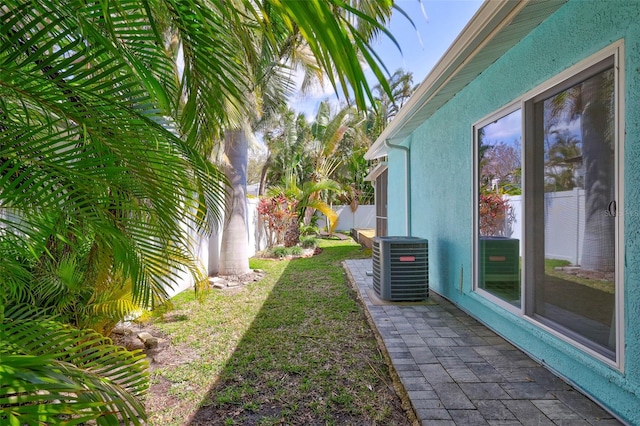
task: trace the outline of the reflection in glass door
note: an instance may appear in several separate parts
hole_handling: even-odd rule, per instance
[[[615,360],[615,222],[616,218],[615,179],[614,83],[613,62],[609,60],[590,69],[586,75],[574,79],[553,92],[541,95],[533,101],[535,120],[535,158],[532,163],[534,184],[532,226],[527,226],[534,240],[533,261],[534,275],[534,314],[537,319],[567,335],[607,357]]]
[[[519,224],[515,223],[517,214],[521,209],[521,148],[522,134],[521,110],[518,109],[476,129],[476,152],[478,176],[478,249],[477,253],[478,277],[478,287],[496,297],[517,307],[521,306],[521,243]]]

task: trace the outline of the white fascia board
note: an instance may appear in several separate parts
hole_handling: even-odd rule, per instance
[[[389,147],[383,142],[387,139],[391,140],[406,123],[410,121],[421,108],[464,67],[471,57],[475,55],[503,28],[510,23],[512,18],[528,4],[530,0],[486,0],[417,89],[411,97],[364,155],[365,160],[371,160],[388,155]]]

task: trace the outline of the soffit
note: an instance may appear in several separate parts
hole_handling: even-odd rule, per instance
[[[481,7],[409,100],[366,153],[365,158],[369,160],[387,155],[389,148],[384,144],[385,139],[398,143],[407,137],[447,102],[505,53],[566,2],[568,0],[487,0]]]
[[[387,168],[387,163],[386,161],[382,161],[375,166],[364,179],[364,181],[370,181],[372,182],[376,180],[378,176],[380,176]]]

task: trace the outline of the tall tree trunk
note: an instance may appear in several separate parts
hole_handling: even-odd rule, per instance
[[[608,214],[609,203],[614,200],[614,158],[613,137],[607,137],[607,130],[612,128],[611,124],[612,116],[608,103],[609,94],[607,89],[608,85],[604,73],[586,80],[582,85],[582,93],[584,105],[581,120],[583,162],[585,169],[585,231],[581,264],[582,268],[589,270],[608,272],[614,271],[615,255],[615,218]]]
[[[271,165],[272,158],[272,154],[270,151],[269,154],[261,170],[259,189],[258,194],[260,197],[264,196],[266,189],[266,185],[267,175],[269,168]]]
[[[242,275],[250,272],[248,257],[248,235],[246,190],[248,155],[248,142],[244,128],[240,128],[225,132],[224,150],[225,154],[225,174],[231,185],[226,198],[225,219],[221,244],[219,275],[227,276],[234,275]]]

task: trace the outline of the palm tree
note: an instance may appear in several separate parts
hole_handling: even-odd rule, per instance
[[[239,146],[226,149],[227,175],[232,184],[226,202],[226,215],[222,239],[219,270],[219,275],[242,275],[249,272],[247,249],[246,198],[247,138],[254,121],[265,112],[267,106],[277,111],[281,108],[292,89],[291,79],[283,78],[283,73],[290,66],[303,65],[307,76],[314,75],[320,79],[324,72],[335,88],[337,76],[344,94],[353,93],[357,105],[364,107],[366,98],[372,98],[372,94],[365,81],[358,58],[363,58],[371,67],[378,78],[383,77],[368,42],[383,29],[377,20],[385,21],[390,17],[391,4],[380,1],[342,3],[330,1],[298,2],[283,2],[295,15],[295,25],[290,21],[292,16],[283,14],[281,9],[269,1],[244,4],[246,19],[238,26],[232,26],[227,30],[240,41],[242,55],[237,61],[243,63],[248,70],[245,86],[249,88],[244,107],[245,113],[225,128],[225,142],[236,142]],[[323,16],[327,16],[323,23],[318,19]],[[384,87],[388,89],[386,81],[382,80]],[[319,24],[325,28],[313,28]]]
[[[599,271],[615,271],[615,221],[602,213],[614,198],[614,181],[613,177],[614,163],[613,132],[613,72],[611,70],[586,80],[581,86],[582,92],[584,98],[581,123],[583,164],[585,169],[584,181],[585,185],[585,224],[584,247],[581,263],[582,268]]]
[[[9,0],[0,5],[0,117],[1,135],[0,152],[0,232],[3,238],[0,247],[0,376],[0,421],[15,424],[55,423],[70,418],[75,422],[142,424],[145,414],[139,399],[148,384],[142,355],[119,350],[95,333],[65,325],[34,301],[47,300],[47,306],[54,305],[56,295],[71,295],[63,286],[95,287],[86,297],[100,297],[106,286],[118,289],[129,285],[135,303],[150,307],[167,297],[167,287],[177,280],[179,269],[187,267],[197,280],[203,278],[191,252],[192,241],[183,230],[202,231],[212,224],[222,204],[224,177],[205,158],[228,123],[237,123],[246,110],[246,93],[252,93],[246,67],[237,57],[247,43],[230,35],[229,27],[246,25],[247,13],[253,14],[252,25],[264,27],[267,41],[278,45],[264,16],[279,17],[279,25],[302,35],[334,85],[349,88],[360,105],[370,93],[361,64],[356,59],[360,53],[378,76],[382,75],[367,43],[370,33],[363,34],[338,10],[355,13],[372,28],[379,28],[376,20],[383,14],[362,15],[351,5],[336,1],[247,1],[168,0],[156,3],[143,0],[117,0],[106,2]],[[383,11],[389,10],[387,2],[371,1]],[[58,277],[46,287],[45,275]]]
[[[0,146],[1,225],[0,266],[0,352],[3,379],[0,394],[0,422],[16,423],[53,422],[71,414],[84,421],[140,423],[145,411],[138,400],[148,384],[143,356],[109,346],[109,340],[89,330],[80,331],[60,322],[61,318],[83,327],[77,297],[96,314],[106,310],[122,314],[125,302],[119,297],[111,307],[102,297],[110,291],[130,287],[135,306],[150,306],[167,298],[167,288],[177,279],[179,269],[186,267],[199,279],[199,275],[183,228],[205,228],[208,213],[200,196],[206,190],[212,199],[221,191],[221,176],[195,149],[170,130],[178,111],[172,110],[171,93],[177,91],[172,67],[163,48],[164,40],[154,36],[150,10],[138,3],[89,5],[75,3],[12,1],[3,3],[0,57],[0,111],[3,130]]]
[[[337,155],[340,147],[350,135],[356,139],[363,122],[355,107],[344,107],[333,116],[330,106],[327,102],[321,102],[315,120],[311,126],[311,139],[306,146],[305,156],[308,162],[308,172],[302,176],[298,176],[299,182],[309,182],[314,185],[324,181],[335,182],[336,172],[346,159]],[[316,209],[311,204],[307,203],[303,219],[303,223],[308,225]],[[309,194],[312,200],[321,200],[323,191],[319,188]],[[337,187],[334,191],[340,191]]]
[[[579,140],[567,131],[554,131],[553,132],[554,139],[554,143],[547,152],[547,159],[546,174],[545,191],[548,192],[571,190],[577,186],[576,177],[577,164],[582,161],[582,155]]]
[[[286,108],[284,111],[273,118],[273,127],[266,131],[263,138],[268,150],[268,155],[263,165],[261,172],[259,195],[264,195],[269,182],[278,182],[282,181],[287,170],[293,169],[294,173],[299,173],[300,160],[306,141],[310,136],[310,128],[303,113],[296,113],[293,109]]]
[[[615,221],[603,213],[614,198],[614,186],[613,171],[614,167],[613,120],[614,73],[610,68],[558,94],[545,103],[545,111],[552,125],[564,121],[569,122],[579,118],[582,150],[582,162],[584,170],[585,205],[585,230],[581,265],[583,269],[608,272],[614,271],[615,235]]]
[[[327,217],[329,226],[329,232],[332,233],[337,224],[338,216],[331,206],[317,196],[324,191],[340,191],[341,187],[338,183],[330,179],[325,178],[315,182],[306,180],[300,183],[293,172],[290,169],[283,180],[283,184],[271,186],[268,191],[269,196],[273,197],[283,194],[286,198],[291,199],[296,201],[298,220],[290,225],[290,229],[287,229],[287,233],[295,235],[293,238],[289,237],[289,246],[296,244],[299,236],[299,224],[305,223],[307,211],[311,209],[313,211],[318,210]]]
[[[273,168],[268,180],[270,193],[284,193],[295,198],[301,211],[300,222],[308,225],[314,211],[318,209],[328,216],[333,229],[336,224],[337,216],[328,203],[334,193],[342,200],[348,191],[351,195],[358,194],[355,199],[349,198],[348,202],[357,205],[360,195],[367,191],[363,189],[366,162],[362,157],[362,152],[368,145],[369,141],[364,132],[364,120],[354,107],[346,107],[333,114],[328,102],[321,102],[315,120],[310,126],[302,115],[288,109],[282,116],[282,128],[273,133],[266,134],[266,140],[271,152],[269,160],[264,166]]]
[[[340,176],[335,179],[341,184],[342,189],[337,198],[341,204],[350,205],[351,210],[354,214],[360,204],[373,204],[374,200],[374,189],[370,182],[364,181],[369,172],[369,165],[368,161],[364,159],[364,154],[368,148],[366,147],[357,147],[350,151],[350,155],[346,157],[340,171]]]
[[[388,118],[393,119],[398,112],[413,93],[416,90],[417,86],[413,84],[413,76],[411,72],[406,72],[399,68],[389,79],[388,81],[391,91],[391,96],[389,108]],[[384,96],[384,91],[378,88],[377,91],[381,96]]]
[[[417,87],[413,83],[413,76],[411,72],[406,72],[399,68],[387,81],[389,88],[388,92],[383,85],[378,85],[374,86],[373,90],[375,94],[375,102],[368,111],[368,124],[370,139],[375,140],[380,135],[386,126],[395,116],[403,105],[411,96]]]
[[[225,161],[224,166],[225,174],[230,184],[225,203],[225,216],[221,244],[220,255],[219,274],[225,276],[239,276],[249,273],[248,236],[246,190],[249,145],[248,138],[250,131],[246,122],[240,129],[225,131],[224,146]]]
[[[300,42],[301,35],[297,32],[288,30],[278,16],[260,15],[245,13],[246,17],[242,26],[231,29],[243,46],[237,59],[244,63],[248,71],[246,86],[252,88],[245,98],[243,107],[247,112],[228,124],[224,130],[224,153],[223,166],[230,185],[225,202],[225,216],[222,234],[218,274],[223,276],[234,275],[238,276],[249,273],[248,236],[246,191],[249,145],[249,139],[255,139],[254,130],[260,120],[285,106],[286,98],[292,93],[292,86],[285,62],[292,57]],[[257,16],[266,22],[262,25],[252,22]]]
[[[305,189],[316,188],[305,196],[323,202],[322,210],[330,209],[328,202],[332,199],[332,195],[337,194],[336,199],[343,200],[348,197],[348,203],[357,206],[360,198],[366,194],[364,178],[366,174],[366,162],[362,157],[362,152],[370,145],[365,133],[364,120],[354,107],[344,107],[333,115],[329,102],[321,102],[314,122],[309,125],[303,115],[289,110],[282,116],[282,127],[275,134],[269,133],[265,138],[272,153],[264,168],[271,167],[272,171],[268,177],[272,187],[282,188],[276,182],[282,183],[286,187],[301,187],[296,193],[296,198],[304,194],[303,181],[321,185],[308,185]],[[315,208],[312,204],[302,200],[300,205],[305,207],[300,221],[308,225]],[[290,183],[293,178],[295,185]]]

